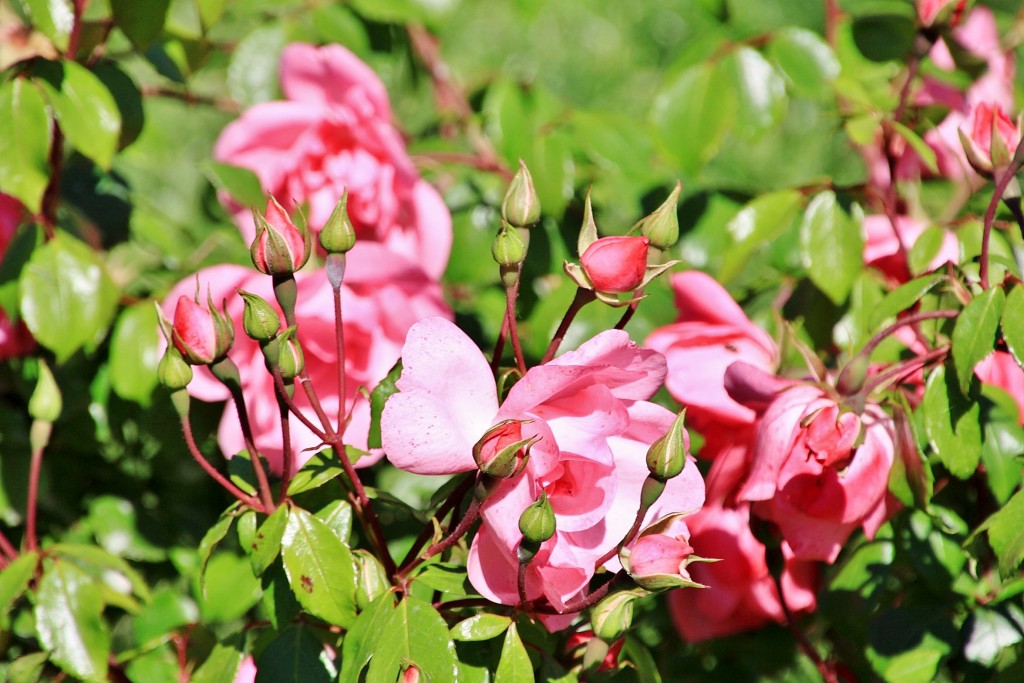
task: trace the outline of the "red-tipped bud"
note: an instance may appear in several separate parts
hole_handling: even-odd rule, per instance
[[[414,664],[409,664],[402,673],[401,683],[419,683],[421,679],[421,670]]]
[[[234,339],[234,329],[230,319],[218,312],[209,296],[207,305],[203,306],[196,300],[192,300],[185,296],[180,296],[174,314],[172,329],[172,338],[175,346],[187,362],[193,365],[207,365],[217,362],[226,355]]]
[[[647,237],[629,236],[613,236],[599,239],[591,244],[581,256],[581,264],[584,272],[596,291],[607,293],[623,293],[635,291],[644,280],[647,270],[647,251],[650,241]]]
[[[538,441],[540,437],[523,438],[521,427],[524,422],[517,420],[505,420],[490,428],[473,447],[473,455],[477,465],[483,473],[498,478],[510,478],[519,474],[526,467],[531,446]]]
[[[998,104],[983,102],[977,105],[972,113],[972,123],[970,137],[966,136],[963,130],[959,131],[960,138],[969,162],[978,173],[991,178],[994,170],[1008,167],[1021,137],[1018,124],[1011,120]]]
[[[254,220],[256,227],[256,236],[251,245],[250,252],[254,265],[260,272],[270,275],[289,275],[300,269],[308,260],[310,253],[310,240],[308,232],[299,229],[276,200],[272,197],[268,203],[265,216],[254,211]]]

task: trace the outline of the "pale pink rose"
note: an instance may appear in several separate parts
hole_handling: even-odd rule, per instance
[[[0,308],[0,360],[26,354],[35,347],[35,342],[22,321],[13,325],[4,310]],[[23,208],[18,200],[8,195],[0,193],[0,260],[1,262],[8,246],[22,220]]]
[[[759,421],[749,474],[738,494],[739,500],[758,501],[755,512],[777,524],[795,556],[801,559],[834,562],[843,544],[852,531],[860,526],[870,539],[896,508],[896,502],[888,493],[888,481],[895,451],[892,421],[877,405],[869,404],[860,415],[844,410],[818,386],[796,384],[779,392]]]
[[[538,437],[525,468],[517,476],[502,481],[482,505],[482,524],[471,546],[468,564],[470,582],[483,596],[506,605],[518,603],[516,550],[522,539],[517,523],[524,509],[546,492],[556,517],[556,534],[541,546],[527,573],[526,592],[529,599],[543,597],[560,610],[587,586],[596,569],[595,562],[622,539],[636,515],[641,487],[648,474],[644,458],[651,443],[666,433],[675,419],[670,411],[647,401],[665,378],[665,363],[662,355],[633,345],[624,331],[607,331],[545,365],[532,368],[515,384],[499,407],[494,379],[486,360],[465,334],[447,320],[427,319],[411,328],[403,353],[403,373],[398,383],[399,392],[389,399],[382,418],[382,440],[387,456],[396,467],[417,473],[436,474],[474,470],[473,446],[493,425],[508,419],[530,420],[521,427],[523,438]],[[692,461],[673,479],[646,518],[648,523],[671,513],[696,511],[704,503],[704,483]],[[618,569],[615,557],[604,566]]]
[[[924,222],[905,216],[897,216],[894,230],[893,224],[887,216],[880,214],[865,216],[863,223],[866,238],[863,254],[865,264],[874,267],[895,282],[905,282],[911,278],[905,257],[928,226]],[[956,264],[959,260],[959,243],[954,233],[947,230],[943,234],[943,241],[938,251],[927,265],[927,270],[934,270],[949,262]],[[901,243],[904,254],[900,252]]]
[[[757,628],[769,622],[783,623],[785,618],[776,584],[767,565],[765,548],[750,531],[750,512],[748,504],[733,508],[709,505],[687,520],[690,531],[690,542],[700,548],[702,556],[721,559],[716,564],[694,563],[688,567],[691,579],[708,587],[704,589],[683,589],[669,593],[669,605],[673,620],[682,637],[690,642],[698,642]],[[785,562],[781,582],[787,606],[792,613],[812,612],[816,606],[817,567],[815,563],[797,560],[784,542],[782,546]]]
[[[257,671],[253,658],[251,656],[247,656],[242,661],[233,683],[255,683]]]
[[[728,427],[753,424],[755,412],[731,399],[724,387],[724,371],[735,361],[742,360],[768,371],[773,371],[778,361],[778,351],[771,337],[751,321],[723,287],[708,275],[698,271],[689,271],[673,275],[671,281],[679,314],[677,322],[657,329],[647,338],[645,345],[664,354],[668,363],[667,389],[687,410],[687,424],[702,432],[722,426]]]
[[[1009,394],[1017,404],[1020,424],[1024,425],[1024,371],[1010,353],[1003,351],[994,351],[976,366],[974,372],[981,382],[1000,388]]]
[[[430,276],[439,277],[446,267],[452,240],[451,217],[439,194],[420,177],[395,126],[385,87],[371,69],[348,50],[338,45],[319,47],[295,42],[283,50],[280,75],[285,100],[256,104],[223,130],[213,153],[218,161],[251,169],[259,178],[265,191],[281,200],[290,211],[294,202],[307,204],[309,225],[317,230],[324,225],[346,187],[349,193],[348,211],[360,240],[375,240],[420,265]],[[243,211],[235,218],[248,242],[254,237],[254,226]]]
[[[352,410],[352,420],[345,434],[345,444],[366,449],[370,417],[368,402],[356,395],[360,385],[372,389],[383,379],[397,360],[407,332],[416,321],[429,316],[451,316],[438,285],[417,266],[387,251],[379,244],[364,241],[349,252],[342,290],[346,371],[345,410]],[[235,293],[240,289],[261,296],[277,308],[269,277],[242,266],[225,265],[208,268],[198,274],[204,297],[208,286],[215,302],[227,301],[227,313],[237,329],[236,341],[227,355],[238,365],[257,447],[268,458],[274,471],[281,472],[282,454],[280,422],[272,378],[267,372],[259,345],[242,333],[243,299]],[[296,273],[298,296],[295,313],[307,369],[326,414],[334,417],[339,404],[333,306],[333,293],[323,270]],[[233,404],[229,402],[218,430],[218,443],[228,457],[246,448]],[[205,401],[226,401],[229,393],[205,368],[198,368],[188,389],[191,395]],[[291,433],[298,465],[308,459],[320,442],[297,418],[291,417]],[[165,314],[180,295],[191,296],[195,290],[195,276],[176,284],[164,303]],[[313,421],[317,422],[303,390],[296,389],[295,401]]]

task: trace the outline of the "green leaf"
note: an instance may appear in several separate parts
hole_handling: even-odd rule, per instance
[[[283,25],[272,25],[255,29],[237,44],[228,66],[227,83],[229,94],[245,108],[277,97],[279,59],[287,39]]]
[[[48,658],[47,652],[36,652],[18,658],[12,662],[6,671],[7,679],[7,683],[39,683],[42,675],[44,666]]]
[[[924,411],[925,430],[932,448],[949,471],[958,478],[965,479],[971,476],[976,469],[981,456],[982,438],[980,423],[980,404],[962,393],[952,373],[945,367],[940,366],[935,369],[927,379],[924,397],[920,409]]]
[[[99,590],[92,577],[71,563],[57,560],[45,569],[37,590],[35,611],[37,630],[41,645],[50,652],[51,660],[69,674],[88,682],[102,682],[107,680],[108,660],[111,644],[111,638],[102,617],[104,607]]]
[[[738,96],[733,86],[733,80],[712,64],[703,63],[687,69],[668,82],[657,95],[652,106],[652,120],[666,153],[688,174],[695,175],[706,162],[717,153],[737,117]]]
[[[983,359],[993,351],[996,341],[996,335],[1006,299],[1002,287],[992,287],[970,301],[959,315],[952,333],[952,341],[951,352],[961,391],[966,394],[974,376],[974,368]]]
[[[963,650],[965,659],[987,667],[993,666],[1003,649],[1018,644],[1024,637],[1024,614],[1018,606],[1012,604],[1001,610],[978,608],[968,616],[967,634]]]
[[[268,616],[273,628],[280,630],[297,619],[301,611],[301,607],[291,589],[283,567],[281,563],[274,563],[262,574],[263,594],[263,610]]]
[[[170,0],[148,0],[144,2],[137,0],[110,0],[111,11],[114,22],[125,34],[138,50],[145,50],[162,32]]]
[[[942,276],[931,275],[918,278],[905,283],[887,295],[874,311],[871,324],[872,328],[879,328],[882,323],[913,306],[938,283],[944,280]]]
[[[787,104],[785,85],[784,80],[771,64],[758,52],[748,47],[742,47],[732,52],[726,60],[732,68],[738,100],[737,122],[734,129],[747,137],[754,137],[760,135],[777,125],[785,115]]]
[[[81,563],[96,570],[96,573],[114,572],[128,581],[134,594],[144,601],[149,601],[152,597],[144,578],[126,561],[102,548],[92,545],[72,543],[58,543],[49,548],[51,553],[70,559],[77,560]]]
[[[465,567],[461,566],[448,565],[440,563],[429,563],[415,577],[415,582],[426,586],[436,591],[453,595],[467,595],[467,579]]]
[[[907,263],[909,271],[913,275],[923,274],[933,269],[930,264],[939,253],[947,234],[943,228],[934,225],[927,228],[919,235],[907,254]]]
[[[107,551],[119,557],[137,561],[156,562],[166,559],[166,551],[162,547],[152,544],[139,530],[135,506],[129,500],[111,495],[100,495],[89,502],[88,525],[99,542]]]
[[[65,361],[80,348],[93,349],[104,337],[117,306],[118,290],[106,271],[100,257],[84,244],[67,235],[59,234],[54,238],[36,250],[22,272],[19,296],[22,315],[29,329],[39,343],[54,352],[59,363]]]
[[[472,642],[493,639],[507,630],[512,622],[509,616],[487,613],[480,613],[462,621],[451,628],[451,635],[455,641]]]
[[[348,548],[352,529],[352,506],[346,501],[338,499],[332,501],[316,512],[315,516],[326,524]]]
[[[746,266],[750,258],[757,250],[778,237],[791,224],[802,201],[802,195],[794,190],[785,190],[779,192],[762,195],[749,202],[735,217],[726,224],[726,230],[732,239],[733,245],[726,250],[718,274],[718,281],[728,282],[741,273]]]
[[[1000,323],[1003,337],[1011,353],[1019,365],[1024,366],[1024,286],[1018,285],[1012,287],[1007,297]]]
[[[33,551],[21,554],[4,569],[0,573],[0,614],[4,614],[19,597],[24,593],[38,566],[39,556],[37,552]]]
[[[495,683],[530,683],[534,680],[533,667],[525,647],[520,639],[516,625],[514,623],[509,626],[504,639],[501,654],[500,662],[495,675]]]
[[[289,583],[298,601],[306,611],[332,624],[348,628],[355,618],[354,585],[354,562],[349,550],[327,524],[300,508],[294,508],[289,515],[282,542],[282,556]]]
[[[908,143],[924,164],[927,169],[933,174],[939,173],[935,151],[918,135],[912,130],[903,124],[897,121],[892,121],[893,128],[896,133]]]
[[[180,683],[178,660],[176,654],[172,653],[167,645],[157,647],[138,656],[132,658],[125,668],[125,673],[129,681],[141,683]]]
[[[768,46],[767,51],[768,56],[779,68],[797,94],[819,100],[823,100],[834,96],[831,86],[832,81],[840,74],[840,65],[830,46],[817,34],[806,29],[787,27],[777,32]]]
[[[227,534],[235,518],[234,514],[229,514],[234,506],[222,514],[215,524],[206,532],[200,542],[198,550],[200,562],[200,568],[199,577],[202,595],[206,596],[205,577],[207,568],[214,549]]]
[[[150,300],[127,308],[120,315],[114,327],[111,340],[109,374],[112,389],[122,398],[133,401],[145,407],[149,405],[151,396],[158,383],[157,368],[160,358],[159,330],[156,310]]]
[[[368,448],[381,448],[380,420],[387,398],[398,392],[396,384],[402,373],[402,364],[400,359],[384,379],[375,387],[371,394],[370,402],[371,410],[371,419],[368,443]]]
[[[999,571],[1005,578],[1016,572],[1024,557],[1024,491],[1018,491],[1000,510],[989,517],[982,525],[981,529],[987,529],[988,539],[999,561]]]
[[[62,52],[68,50],[69,38],[74,26],[75,17],[69,0],[18,0],[32,25],[44,35],[51,40],[56,48]]]
[[[288,488],[288,494],[291,496],[320,487],[343,473],[343,469],[331,449],[326,449],[313,455],[294,476]]]
[[[370,662],[366,683],[394,683],[400,672],[409,664],[415,664],[427,680],[456,682],[458,678],[458,663],[454,645],[444,620],[431,605],[408,595],[395,609],[381,634],[379,642]]]
[[[307,625],[295,625],[284,630],[268,644],[256,662],[257,672],[255,683],[331,683],[334,679],[333,673],[325,665],[324,646]]]
[[[366,609],[358,617],[344,638],[342,656],[342,667],[339,677],[339,683],[358,683],[361,672],[378,649],[385,626],[390,620],[395,608],[393,595],[389,592],[380,596]]]
[[[261,524],[255,535],[251,548],[244,548],[248,553],[253,572],[257,576],[262,575],[279,554],[281,543],[288,517],[288,505],[281,505]]]
[[[0,137],[0,190],[17,198],[33,213],[40,213],[43,194],[49,182],[50,120],[43,95],[33,82],[23,78],[14,78],[0,85],[0,130],[5,131]]]
[[[840,305],[845,301],[857,276],[862,269],[863,242],[859,224],[848,216],[838,204],[835,194],[829,190],[815,196],[808,204],[800,230],[800,243],[801,259],[807,269],[810,279],[833,303]]]
[[[242,652],[236,647],[222,643],[217,643],[208,657],[203,663],[191,676],[191,683],[220,683],[234,680],[243,658]]]
[[[249,562],[246,558],[231,552],[217,552],[211,557],[205,572],[201,595],[196,591],[202,617],[205,622],[229,622],[241,617],[260,600],[262,593],[259,580],[253,576]]]
[[[208,29],[216,23],[222,16],[226,7],[227,0],[196,0],[198,10],[202,24],[204,29]]]
[[[43,62],[36,66],[36,71],[41,77],[41,83],[49,98],[62,132],[69,143],[84,155],[104,169],[109,169],[120,138],[121,126],[121,113],[112,94],[98,77],[84,67],[74,62]]]
[[[154,641],[164,640],[165,635],[185,625],[199,621],[199,614],[196,605],[188,595],[170,587],[163,587],[156,590],[150,603],[144,607],[142,611],[132,619],[135,642],[144,646]]]
[[[883,680],[910,683],[928,683],[933,680],[941,660],[951,652],[957,634],[950,617],[941,606],[903,606],[883,612],[872,620],[868,628],[867,658]]]
[[[226,192],[236,201],[243,206],[264,209],[267,201],[267,197],[256,174],[249,169],[208,160],[202,164],[201,169],[215,187],[219,190]]]

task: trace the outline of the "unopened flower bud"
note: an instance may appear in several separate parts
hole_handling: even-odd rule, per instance
[[[266,214],[262,215],[254,210],[254,220],[256,227],[256,236],[251,244],[250,251],[253,263],[260,272],[270,275],[289,275],[300,269],[308,260],[310,253],[310,239],[307,231],[299,229],[276,200],[272,197],[268,202]]]
[[[540,219],[541,209],[537,193],[527,166],[524,162],[519,160],[519,169],[512,180],[502,203],[502,218],[511,225],[518,228],[528,228],[533,225]]]
[[[613,236],[599,239],[589,246],[581,256],[581,267],[596,291],[607,293],[622,293],[635,291],[643,282],[647,271],[647,248],[650,242],[647,237],[629,236]]]
[[[345,254],[354,247],[356,240],[356,233],[347,210],[348,190],[346,189],[319,234],[319,242],[328,254]]]
[[[962,129],[958,131],[959,136],[969,163],[979,175],[991,178],[996,170],[1005,169],[1010,163],[1021,137],[1020,124],[1011,120],[997,103],[981,102],[976,105],[970,116],[972,124],[969,138]]]
[[[421,670],[414,664],[410,664],[403,670],[402,674],[401,683],[420,683],[421,677]]]
[[[655,524],[656,530],[649,529],[642,532],[639,538],[627,549],[620,550],[620,560],[636,583],[644,589],[652,592],[684,587],[701,587],[689,575],[687,568],[691,562],[704,560],[693,555],[693,550],[688,541],[685,524],[680,516],[665,524]]]
[[[555,516],[550,502],[546,494],[542,492],[538,500],[526,507],[519,519],[519,527],[525,542],[532,544],[539,544],[545,542],[554,535],[556,528]]]
[[[686,463],[689,452],[689,437],[684,425],[685,411],[681,411],[666,434],[654,442],[648,450],[646,458],[646,463],[652,477],[662,482],[667,481],[681,473]]]
[[[280,327],[280,318],[269,303],[262,298],[254,294],[240,290],[239,295],[244,299],[243,327],[247,336],[259,342],[268,341],[276,336]]]
[[[386,571],[380,561],[368,551],[356,548],[353,552],[353,558],[356,564],[356,589],[355,594],[357,609],[361,611],[367,609],[374,600],[388,590],[390,586]]]
[[[526,247],[518,229],[503,221],[502,227],[493,240],[491,247],[492,256],[495,262],[504,267],[513,267],[524,262],[526,255]]]
[[[293,379],[304,371],[304,355],[297,339],[297,326],[291,326],[277,336],[277,368],[284,380]]]
[[[56,422],[62,410],[62,398],[60,390],[50,369],[45,361],[40,359],[38,364],[39,374],[35,388],[30,398],[28,406],[29,415],[35,420],[50,423]]]
[[[491,427],[473,447],[473,455],[477,465],[483,473],[496,478],[511,478],[522,472],[528,461],[530,447],[541,438],[537,436],[524,439],[521,430],[523,422],[518,420],[505,420]]]
[[[677,182],[669,196],[656,210],[641,220],[638,225],[641,235],[649,239],[650,245],[661,250],[666,250],[673,246],[678,240],[679,234],[679,227],[677,211],[677,204],[681,188],[681,184]]]
[[[605,641],[610,642],[619,638],[628,630],[632,623],[634,607],[634,601],[641,595],[635,591],[617,591],[607,596],[591,609],[591,623],[595,635]]]
[[[172,328],[172,339],[175,346],[188,363],[194,365],[210,365],[220,360],[226,355],[234,340],[234,329],[231,320],[217,310],[212,301],[212,297],[208,293],[208,304],[204,306],[198,303],[198,299],[192,300],[185,296],[180,296],[175,309]]]
[[[182,357],[176,348],[172,346],[168,346],[159,363],[157,368],[158,379],[163,386],[172,391],[183,389],[190,383],[193,377],[193,372],[191,367]]]

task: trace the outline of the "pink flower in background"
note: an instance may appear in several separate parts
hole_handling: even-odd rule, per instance
[[[482,505],[482,524],[469,552],[469,577],[475,589],[487,598],[505,604],[518,603],[516,550],[522,538],[517,523],[524,509],[546,492],[556,516],[556,532],[538,551],[527,574],[527,595],[530,600],[542,596],[559,609],[586,587],[594,573],[596,561],[617,543],[630,527],[638,506],[641,487],[648,474],[644,457],[651,443],[666,433],[675,419],[671,412],[646,400],[658,389],[665,376],[665,359],[654,351],[638,348],[623,331],[607,331],[547,364],[533,368],[514,385],[499,408],[493,375],[483,355],[466,335],[446,320],[428,319],[413,326],[403,351],[403,374],[397,385],[400,391],[389,399],[382,418],[382,440],[388,458],[399,468],[418,473],[435,474],[474,470],[473,446],[493,424],[509,419],[532,420],[521,425],[522,437],[538,437],[523,472],[500,483]],[[648,523],[669,513],[697,511],[703,503],[705,486],[692,460],[670,484],[648,515]],[[618,568],[615,557],[605,565]]]
[[[265,191],[281,200],[290,211],[292,201],[308,205],[309,225],[318,230],[327,220],[345,188],[349,190],[348,210],[359,239],[376,241],[421,266],[430,277],[439,277],[445,269],[452,241],[451,216],[437,192],[420,177],[406,151],[404,141],[394,125],[387,92],[374,72],[348,50],[338,45],[319,47],[295,42],[283,50],[280,75],[285,100],[256,104],[223,130],[213,153],[218,161],[251,169],[259,178]],[[255,236],[247,214],[240,211],[237,220],[248,242]]]
[[[916,5],[917,12],[922,25],[927,26],[931,26],[939,15],[948,7],[954,18],[963,10],[966,4],[966,0],[917,0]]]
[[[895,453],[892,420],[877,406],[870,403],[861,415],[845,411],[818,386],[794,384],[779,392],[760,418],[748,476],[738,495],[739,499],[758,503],[754,513],[776,522],[796,558],[833,562],[850,533],[860,525],[870,539],[895,510],[896,503],[888,493],[888,480]],[[749,366],[740,370],[752,383],[760,380],[761,370]],[[741,378],[732,370],[730,376],[739,385]]]
[[[700,549],[703,556],[721,559],[716,564],[693,563],[688,568],[692,579],[708,588],[676,590],[669,594],[669,607],[675,624],[683,638],[690,642],[698,642],[757,628],[768,622],[784,622],[784,615],[775,581],[768,568],[765,548],[754,536],[749,527],[750,513],[748,504],[732,508],[709,505],[687,520],[690,531],[690,542]],[[817,567],[814,563],[797,560],[784,542],[782,547],[785,563],[781,581],[787,607],[793,613],[813,611],[816,606]]]
[[[251,656],[247,656],[242,661],[233,683],[255,683],[257,671],[253,658]]]
[[[974,372],[981,382],[1000,388],[1009,394],[1017,404],[1020,424],[1024,425],[1024,371],[1010,353],[1003,351],[994,351],[976,366]]]
[[[25,354],[34,348],[35,342],[22,321],[12,323],[5,312],[0,308],[0,360]],[[8,245],[15,233],[21,221],[23,210],[21,203],[16,199],[0,192],[0,260],[2,260]]]
[[[887,216],[879,214],[864,217],[863,224],[866,237],[863,255],[865,264],[874,267],[895,282],[905,282],[911,278],[906,259],[907,254],[927,227],[924,222],[905,216],[897,216],[895,227]],[[942,242],[936,254],[927,265],[927,270],[934,270],[948,262],[957,263],[959,259],[959,243],[954,233],[947,230],[943,232]]]
[[[647,338],[645,345],[664,354],[668,365],[667,389],[687,410],[687,424],[701,431],[708,431],[711,425],[733,427],[753,424],[756,412],[730,398],[724,387],[725,370],[735,361],[742,360],[768,371],[773,371],[778,360],[778,351],[771,337],[751,321],[723,287],[708,275],[697,270],[675,274],[671,280],[679,315],[677,322],[657,329]]]
[[[346,433],[346,443],[365,449],[370,420],[368,401],[356,398],[358,386],[373,388],[386,375],[397,360],[407,331],[416,321],[429,316],[450,316],[438,285],[417,266],[390,253],[378,243],[360,242],[348,255],[343,291],[346,372],[346,410],[353,410],[351,423]],[[258,295],[274,304],[270,278],[242,266],[225,265],[208,268],[198,274],[204,290],[208,286],[214,301],[227,300],[227,313],[240,331],[228,356],[239,366],[257,447],[270,461],[273,470],[280,473],[282,453],[280,424],[272,377],[265,370],[263,357],[258,344],[241,333],[244,302],[236,293],[239,288]],[[326,414],[335,416],[339,404],[332,291],[323,271],[297,273],[298,299],[295,312],[307,368]],[[228,404],[218,432],[218,443],[228,457],[245,448],[233,403]],[[200,400],[219,401],[229,398],[226,389],[204,368],[196,368],[195,377],[187,390]],[[311,454],[304,449],[315,448],[321,442],[293,416],[290,429],[299,465]],[[165,314],[180,295],[192,296],[196,281],[191,276],[174,287],[164,303]],[[311,413],[303,391],[296,391],[295,401]]]

